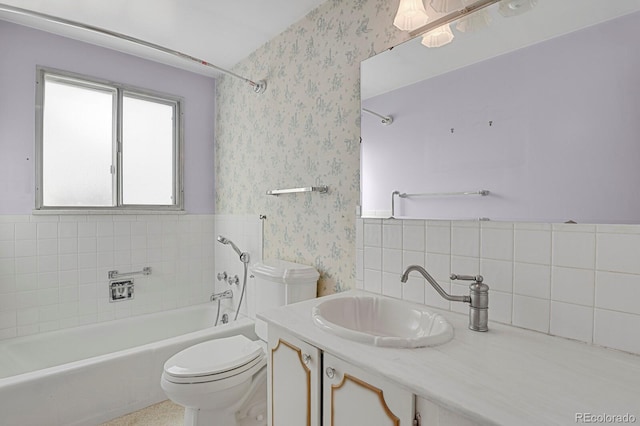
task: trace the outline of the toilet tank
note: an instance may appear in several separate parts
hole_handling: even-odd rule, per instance
[[[254,315],[268,309],[310,299],[316,297],[319,274],[314,267],[277,259],[272,259],[257,263],[251,267],[253,292],[255,310],[252,316],[256,321],[255,332],[262,340],[267,341],[266,324]]]

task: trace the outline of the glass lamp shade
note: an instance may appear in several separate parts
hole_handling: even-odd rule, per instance
[[[465,6],[465,0],[431,0],[431,6],[434,11],[440,13],[447,13],[463,9]]]
[[[502,0],[499,5],[498,11],[502,16],[506,17],[510,17],[519,15],[527,12],[534,8],[537,4],[537,0]]]
[[[491,21],[491,16],[487,10],[482,10],[471,14],[459,20],[456,25],[456,29],[462,32],[472,32],[487,28]]]
[[[452,32],[449,23],[433,30],[425,34],[424,35],[421,43],[427,47],[434,48],[443,46],[449,43],[453,40],[454,36]]]
[[[392,25],[404,31],[411,31],[425,25],[428,21],[428,17],[422,0],[401,0],[399,4],[398,10]]]

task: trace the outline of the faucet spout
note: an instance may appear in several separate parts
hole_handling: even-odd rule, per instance
[[[410,265],[404,272],[401,277],[401,283],[407,283],[409,273],[413,271],[418,271],[434,288],[444,299],[451,301],[462,302],[467,303],[471,303],[471,296],[453,296],[448,294],[426,270],[422,267],[418,265]]]

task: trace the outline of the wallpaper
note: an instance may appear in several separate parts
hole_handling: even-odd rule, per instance
[[[355,231],[356,209],[359,202],[360,156],[360,62],[365,59],[406,39],[407,35],[391,26],[398,0],[329,0],[283,33],[268,42],[235,67],[234,71],[254,80],[265,79],[268,85],[265,93],[257,94],[241,80],[227,77],[220,78],[217,92],[216,139],[216,214],[264,214],[264,258],[278,258],[316,266],[321,274],[318,290],[319,296],[355,287]],[[274,196],[266,195],[267,190],[328,185],[329,193],[305,193]]]

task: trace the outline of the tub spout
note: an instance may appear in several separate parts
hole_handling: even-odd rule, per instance
[[[213,293],[210,298],[211,301],[216,301],[222,299],[230,299],[234,296],[232,290],[226,290],[226,291],[219,293]]]

